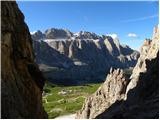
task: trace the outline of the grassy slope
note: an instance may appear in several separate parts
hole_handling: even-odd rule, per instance
[[[83,86],[66,86],[68,87],[62,86],[64,87],[54,85],[47,82],[44,88],[45,93],[46,93],[43,97],[43,104],[45,109],[49,116],[49,118],[54,118],[63,115],[75,113],[78,110],[80,110],[84,102],[85,98],[89,95],[90,95],[96,91],[100,85],[101,84],[90,84]],[[66,94],[62,95],[63,94],[58,94],[58,93],[63,90],[68,91]]]

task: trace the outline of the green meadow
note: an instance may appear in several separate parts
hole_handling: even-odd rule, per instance
[[[45,85],[44,89],[43,98],[43,105],[45,110],[48,114],[49,119],[50,118],[54,118],[62,115],[73,114],[77,112],[77,111],[81,109],[86,97],[90,95],[96,91],[101,84],[99,83],[95,84],[91,84],[76,86],[60,86],[52,84],[48,82]]]

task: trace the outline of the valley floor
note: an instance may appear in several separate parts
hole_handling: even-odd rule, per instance
[[[76,112],[81,109],[82,106],[86,97],[90,95],[96,91],[101,84],[101,83],[94,84],[90,84],[77,86],[59,86],[52,84],[48,82],[45,86],[44,88],[43,97],[43,105],[45,109],[45,110],[48,114],[49,119],[50,118],[54,118],[58,117],[59,119],[59,116],[65,119],[66,118],[73,118]]]

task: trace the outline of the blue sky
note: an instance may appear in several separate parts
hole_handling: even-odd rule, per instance
[[[63,1],[48,1],[44,2],[44,1],[39,2],[33,1],[17,1],[18,4],[25,16],[25,20],[28,25],[31,32],[38,30],[44,31],[49,28],[66,28],[73,32],[77,32],[82,30],[85,31],[95,32],[95,33],[100,35],[105,34],[113,34],[118,36],[120,43],[129,45],[131,47],[138,50],[141,45],[142,45],[145,38],[151,38],[152,36],[153,27],[158,24],[158,2],[154,1],[127,1],[123,2],[113,1],[102,1],[100,2],[96,1],[92,2],[82,1],[67,2]]]

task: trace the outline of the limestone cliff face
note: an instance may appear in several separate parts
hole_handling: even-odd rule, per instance
[[[107,76],[107,80],[105,82],[93,95],[86,99],[86,101],[82,108],[77,114],[76,118],[111,118],[144,118],[158,118],[159,116],[159,61],[159,34],[158,27],[155,27],[154,30],[152,41],[145,41],[143,46],[141,48],[141,53],[137,63],[130,78],[122,78],[123,74],[116,74],[119,73],[123,73],[122,71],[120,72],[113,71]],[[101,91],[100,94],[99,93],[98,95],[99,91]]]
[[[63,68],[68,68],[72,66],[73,66],[73,61],[66,56],[63,55],[58,51],[50,47],[46,42],[40,41],[33,41],[33,47],[35,52],[36,50],[35,54],[37,59],[36,60],[37,63],[42,63],[38,66],[41,66],[43,64],[49,66],[51,66]]]
[[[130,83],[127,89],[127,92],[130,88],[131,89],[136,86],[137,83],[139,79],[140,73],[147,72],[146,60],[151,60],[156,58],[159,51],[159,32],[158,27],[155,27],[153,31],[153,35],[152,40],[145,40],[144,43],[141,48],[140,57],[138,60],[138,61],[134,69],[133,68],[133,72],[131,76],[132,81]]]
[[[104,83],[96,92],[85,100],[85,103],[82,108],[77,114],[77,118],[95,118],[97,115],[102,113],[108,108],[117,100],[121,100],[123,99],[125,95],[125,91],[127,86],[129,82],[129,81],[127,77],[124,73],[123,70],[118,69],[113,71],[111,67],[110,73],[107,77],[105,82]]]
[[[47,116],[43,109],[42,104],[42,89],[44,84],[44,80],[45,80],[40,71],[38,67],[34,61],[34,56],[32,46],[32,42],[30,34],[27,26],[24,21],[24,17],[17,5],[16,2],[10,2],[4,1],[2,2],[1,3],[1,17],[2,21],[1,26],[2,24],[1,31],[2,29],[1,50],[2,57],[1,61],[2,73],[1,72],[2,77],[1,84],[1,101],[2,99],[1,108],[1,112],[2,118],[46,118]]]
[[[47,76],[51,82],[56,81],[68,79],[75,82],[75,83],[82,82],[89,82],[102,81],[104,80],[106,75],[109,71],[111,67],[116,68],[126,68],[133,67],[136,63],[139,56],[138,52],[132,49],[127,46],[124,46],[120,45],[118,38],[114,39],[112,37],[108,36],[102,36],[104,37],[99,36],[94,33],[87,32],[81,31],[77,33],[71,33],[71,32],[67,30],[59,29],[52,28],[47,30],[43,33],[39,31],[38,31],[33,34],[32,33],[32,38],[35,44],[32,46],[34,46],[34,50],[36,54],[36,61],[41,67],[41,64],[49,65],[50,67],[54,67],[63,68],[65,72],[64,74],[55,72],[46,72]],[[52,48],[52,51],[57,51],[58,54],[55,56],[55,52],[52,53],[51,50]],[[54,61],[51,59],[56,58],[59,61],[54,60]],[[48,35],[53,36],[51,37],[47,37]]]

